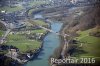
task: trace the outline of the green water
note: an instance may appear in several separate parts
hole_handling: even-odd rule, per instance
[[[42,50],[37,58],[33,60],[28,62],[25,66],[49,66],[48,61],[49,57],[53,54],[54,50],[60,45],[60,40],[59,36],[54,33],[48,33],[48,35],[46,35],[43,41],[44,41],[43,46],[43,50]],[[51,25],[51,29],[56,32],[59,32],[61,28],[62,24],[63,23],[52,23]]]

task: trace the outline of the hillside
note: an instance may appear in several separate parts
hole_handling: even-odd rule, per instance
[[[76,12],[73,14],[73,16],[77,16],[73,18],[71,14],[69,17],[68,16],[66,20],[68,21],[66,21],[67,23],[67,27],[65,27],[64,32],[68,34],[71,34],[71,37],[75,37],[71,39],[74,40],[78,42],[79,43],[73,43],[75,42],[70,43],[69,47],[70,47],[68,51],[67,49],[67,54],[68,52],[71,56],[79,58],[84,58],[82,57],[89,58],[95,58],[97,64],[97,62],[100,62],[100,50],[99,52],[100,48],[99,46],[100,40],[100,21],[99,23],[100,19],[100,15],[99,11],[100,13],[100,8],[98,7],[92,7],[90,8],[91,7],[87,8],[89,7],[83,9],[77,10],[76,8]],[[70,18],[71,16],[72,20],[71,19],[69,23],[68,20],[69,22],[68,18]],[[83,12],[81,15],[79,15],[80,11]],[[74,51],[72,47],[72,46],[74,46]],[[78,15],[75,14],[77,11]]]
[[[73,19],[72,20],[72,21],[68,23],[68,27],[66,31],[67,32],[75,32],[80,30],[83,31],[88,29],[95,28],[95,30],[95,31],[94,30],[93,33],[94,33],[96,31],[96,32],[99,32],[97,31],[96,30],[98,30],[99,28],[100,30],[100,21],[99,23],[100,17],[100,13],[99,15],[100,8],[95,8],[97,9],[93,8],[89,8],[91,9],[86,8],[82,10],[83,12],[83,14],[78,16]],[[100,35],[98,35],[99,36],[100,38]],[[88,10],[87,11],[87,9],[88,9]],[[67,18],[68,18],[68,17],[67,16]],[[69,30],[68,31],[68,29],[69,29]]]

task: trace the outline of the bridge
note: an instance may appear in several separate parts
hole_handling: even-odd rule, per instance
[[[35,25],[40,27],[41,28],[45,30],[56,34],[57,35],[63,36],[64,38],[64,44],[61,54],[62,58],[66,58],[65,57],[66,52],[65,54],[66,50],[67,49],[69,48],[69,44],[70,40],[68,40],[65,38],[70,36],[71,35],[65,34],[66,33],[61,34],[58,32],[56,32],[52,30],[39,25],[36,23],[34,23]],[[32,25],[34,21],[32,20],[28,20]]]
[[[67,34],[61,34],[52,30],[39,25],[40,24],[38,24],[31,19],[28,19],[28,23],[29,21],[30,23],[35,25],[47,31],[54,33],[58,35],[65,36],[70,36]]]
[[[54,33],[58,35],[62,35],[50,29],[46,28],[42,26],[38,26],[41,28],[47,31]]]

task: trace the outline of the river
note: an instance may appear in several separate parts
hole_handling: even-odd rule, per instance
[[[48,61],[49,57],[53,54],[54,50],[60,45],[60,37],[54,33],[48,33],[43,40],[44,41],[43,46],[43,48],[41,49],[43,49],[40,53],[37,58],[28,62],[27,63],[25,66],[49,66]],[[59,32],[63,24],[58,22],[54,22],[52,23],[51,24],[51,29],[56,32]]]

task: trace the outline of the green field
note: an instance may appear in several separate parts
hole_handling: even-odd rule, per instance
[[[81,57],[91,57],[100,58],[100,38],[98,37],[90,36],[89,33],[90,33],[92,29],[84,31],[81,31],[77,33],[81,36],[77,37],[78,42],[79,41],[82,42],[82,46],[79,48],[77,48],[83,52],[84,53],[75,52],[74,56],[76,53],[76,56]],[[77,45],[80,46],[80,43]]]
[[[29,3],[29,7],[36,6],[36,5],[45,4],[45,2],[43,1],[33,1]]]
[[[4,33],[1,29],[0,32],[0,38]]]
[[[29,3],[28,6],[31,7],[37,6],[43,4],[48,4],[50,2],[48,1],[44,2],[46,1],[33,1]],[[29,11],[28,15],[31,15],[33,11],[36,11],[38,9],[34,9],[34,8],[30,10]]]
[[[27,38],[26,35],[27,34],[31,33],[29,34],[39,33],[45,33],[47,32],[43,29],[38,29],[34,30],[24,31],[22,32],[23,31],[18,31],[17,33],[13,35],[14,34],[9,34],[7,38],[7,45],[11,45],[16,47],[19,48],[20,51],[23,52],[27,52],[27,51],[36,49],[40,47],[42,42],[39,41],[34,39],[32,40]],[[40,20],[36,20],[33,22],[32,20],[32,23],[36,23],[36,24],[44,26],[44,25],[47,26],[47,23],[44,22]],[[22,33],[24,32],[24,34]]]
[[[42,1],[33,1],[28,4],[29,7],[33,7],[38,5],[46,3],[44,1],[40,2]],[[34,9],[30,9],[28,13],[28,15],[31,15],[34,10],[35,12],[37,9],[32,8]]]
[[[7,45],[11,45],[16,47],[22,52],[27,52],[27,51],[36,49],[40,47],[41,46],[41,42],[40,42],[36,40],[31,40],[24,36],[25,35],[16,34],[14,35],[8,35],[7,40],[8,38],[7,42],[8,40]]]
[[[29,31],[32,33],[30,34],[39,33],[45,33],[47,32],[43,29],[36,29],[38,30],[33,30]],[[26,33],[26,34],[30,32],[24,31],[18,31],[18,34],[22,34],[22,32]]]
[[[12,35],[14,34],[9,34],[7,37],[7,43],[5,44],[10,45],[17,47],[20,51],[21,52],[27,52],[27,51],[36,49],[40,47],[42,43],[43,42],[41,42],[37,40],[33,40],[35,39],[31,40],[27,38],[25,34],[26,34],[27,34],[27,31],[22,31],[25,33],[24,36],[21,31],[18,31],[17,34]],[[46,31],[42,29],[36,29],[38,30],[33,30],[29,31],[32,33],[30,34],[37,33],[46,33]]]
[[[8,14],[10,11],[10,13],[15,11],[19,11],[23,9],[23,6],[18,6],[20,5],[13,7],[3,6],[5,7],[0,7],[0,11],[4,10],[7,11]],[[30,2],[28,6],[30,7],[35,6],[35,5],[45,3],[43,2],[33,2],[32,0],[31,4]],[[31,11],[30,12],[31,14]]]
[[[39,30],[34,30],[30,32],[32,33],[45,33],[47,32],[43,29],[37,29]]]
[[[50,1],[31,1],[29,4],[30,7],[39,5],[44,4],[49,4]]]
[[[11,7],[13,8],[6,6],[5,7],[1,7],[0,10],[0,11],[4,10],[8,12],[6,13],[10,13],[15,11],[19,11],[23,9],[23,7],[21,6]]]
[[[34,20],[34,24],[35,23],[39,25],[44,26],[48,25],[48,23],[43,22],[45,21],[39,20]]]
[[[34,25],[46,26],[48,26],[48,23],[46,23],[42,20],[29,20],[27,21]]]

